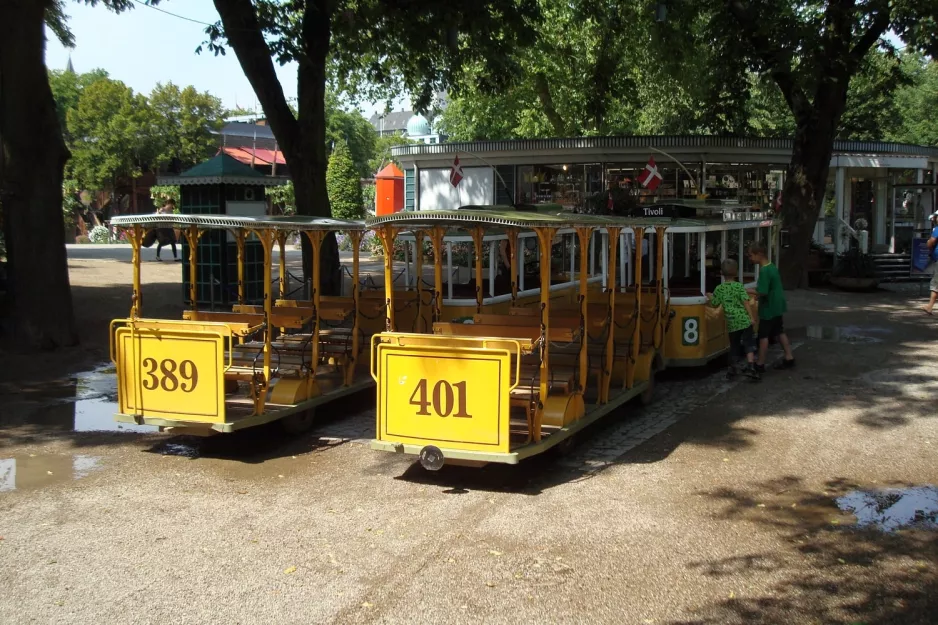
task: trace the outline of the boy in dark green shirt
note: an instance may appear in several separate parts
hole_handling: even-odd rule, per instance
[[[750,298],[744,286],[738,280],[738,263],[730,258],[721,263],[721,271],[724,281],[715,288],[712,294],[706,293],[711,305],[715,307],[722,306],[727,326],[729,345],[728,361],[730,366],[726,377],[732,377],[737,374],[736,360],[741,353],[748,362],[748,367],[743,371],[751,378],[758,379],[759,375],[754,366],[755,339],[753,331],[754,320],[747,306]]]
[[[759,351],[756,367],[758,371],[763,371],[770,338],[776,338],[784,352],[785,358],[777,368],[792,368],[795,364],[788,338],[783,326],[783,314],[788,310],[778,268],[768,261],[766,248],[763,244],[756,242],[749,247],[749,256],[751,261],[760,265],[760,269],[756,292],[759,298]]]

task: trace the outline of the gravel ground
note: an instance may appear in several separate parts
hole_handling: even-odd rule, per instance
[[[917,526],[887,532],[860,526],[862,519],[837,508],[836,499],[859,489],[938,485],[938,426],[932,402],[938,387],[931,364],[938,328],[901,293],[848,294],[810,291],[791,294],[787,325],[797,346],[797,369],[769,373],[761,384],[725,380],[718,368],[666,374],[651,408],[630,405],[590,431],[564,459],[546,455],[514,467],[448,468],[431,475],[404,458],[371,451],[360,440],[374,425],[370,398],[346,399],[313,433],[289,440],[269,428],[214,439],[70,432],[79,391],[37,384],[6,387],[0,437],[0,623],[478,623],[934,623],[938,607],[938,499],[929,513],[925,501]],[[878,507],[898,519],[905,503],[896,496]],[[75,269],[90,271],[95,260],[83,260]]]

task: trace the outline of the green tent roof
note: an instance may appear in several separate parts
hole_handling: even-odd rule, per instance
[[[264,177],[264,174],[239,161],[225,153],[221,153],[210,159],[195,166],[180,174],[180,177],[186,178],[191,177],[227,177],[231,176],[246,177]]]
[[[220,183],[255,185],[274,186],[286,184],[287,178],[267,176],[223,152],[214,157],[193,167],[177,176],[160,178],[159,183],[164,184],[190,185],[195,184],[222,184]]]

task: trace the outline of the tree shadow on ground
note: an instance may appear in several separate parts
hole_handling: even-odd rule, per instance
[[[838,509],[834,499],[859,487],[846,478],[830,479],[819,493],[806,487],[799,477],[790,476],[750,485],[743,489],[720,488],[699,495],[723,505],[719,517],[738,526],[741,522],[779,534],[781,548],[771,553],[744,553],[732,557],[691,563],[688,568],[707,576],[732,580],[733,587],[754,586],[769,579],[770,591],[760,594],[741,591],[739,596],[727,596],[708,605],[697,606],[694,619],[675,621],[674,625],[811,623],[907,625],[935,623],[938,612],[938,533],[932,529],[905,529],[889,532],[857,527],[855,517]],[[908,484],[890,484],[900,488]]]
[[[938,382],[932,371],[933,352],[938,336],[938,324],[922,324],[918,313],[908,311],[898,312],[891,308],[864,308],[859,315],[842,312],[811,313],[811,328],[804,326],[790,330],[792,341],[802,343],[795,352],[797,367],[791,370],[767,372],[760,383],[742,382],[718,397],[710,400],[705,419],[685,419],[619,460],[628,463],[657,462],[667,457],[680,445],[689,444],[738,451],[752,447],[760,434],[759,419],[803,419],[829,410],[843,410],[853,414],[852,422],[869,435],[891,435],[918,420],[936,418],[932,400],[938,393]],[[846,329],[837,339],[811,338],[818,328]]]

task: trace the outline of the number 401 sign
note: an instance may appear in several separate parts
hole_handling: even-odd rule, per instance
[[[409,404],[420,407],[416,415],[429,416],[463,418],[471,418],[467,411],[466,381],[451,383],[445,380],[440,380],[433,385],[431,396],[428,399],[428,379],[420,379],[411,395]],[[455,407],[456,412],[452,413]]]

